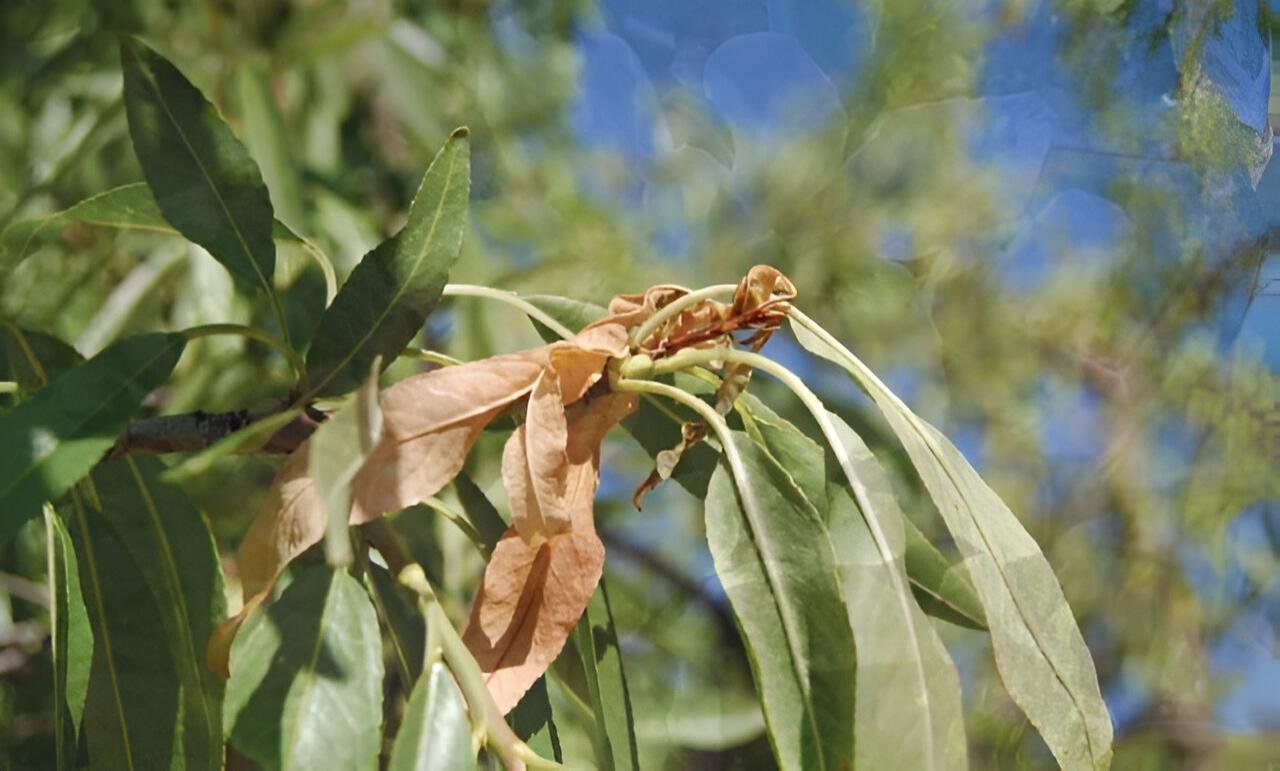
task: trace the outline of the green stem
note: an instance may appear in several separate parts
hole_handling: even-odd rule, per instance
[[[463,532],[486,560],[490,555],[490,551],[483,539],[466,517],[454,511],[450,507],[437,497],[431,496],[423,499],[422,503],[443,516]]]
[[[684,310],[704,300],[734,293],[738,285],[730,284],[722,284],[709,286],[698,290],[692,291],[659,309],[631,333],[630,343],[634,346],[642,342],[664,323]]]
[[[322,249],[308,239],[297,235],[298,242],[308,253],[318,265],[322,272],[326,288],[326,308],[332,303],[338,289],[335,269],[331,260]]]
[[[19,388],[19,383],[12,381],[0,381],[0,394],[9,394],[18,392]]]
[[[407,347],[398,355],[403,358],[407,358],[443,366],[456,366],[462,364],[463,361],[445,354],[425,349],[413,347]]]
[[[575,333],[535,306],[521,298],[514,292],[476,285],[464,284],[449,284],[444,288],[443,295],[448,297],[463,296],[494,300],[508,304],[518,309],[564,338],[572,338]]]
[[[495,752],[508,769],[520,769],[525,767],[557,769],[562,766],[538,755],[518,737],[506,722],[489,692],[483,673],[441,606],[421,566],[415,563],[408,566],[400,572],[397,580],[419,594],[421,604],[429,629],[437,629],[443,658],[457,679],[468,705],[474,724],[483,731],[487,745]]]
[[[279,352],[286,359],[297,378],[301,379],[305,370],[305,366],[301,358],[288,344],[257,328],[244,325],[228,323],[219,323],[197,326],[183,330],[182,334],[189,340],[221,335],[234,335],[244,337],[265,344]]]

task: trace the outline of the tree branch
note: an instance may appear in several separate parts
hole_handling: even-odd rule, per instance
[[[278,411],[255,414],[245,409],[221,413],[208,413],[203,411],[144,419],[129,424],[106,456],[110,459],[137,454],[152,454],[199,451],[258,421],[271,416]],[[275,454],[287,454],[294,450],[312,434],[323,418],[321,413],[308,409],[278,431],[257,451]]]

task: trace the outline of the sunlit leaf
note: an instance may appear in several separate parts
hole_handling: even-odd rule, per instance
[[[476,767],[476,758],[471,745],[471,726],[462,695],[452,675],[443,663],[436,663],[414,686],[401,726],[392,750],[389,767],[390,771],[461,771]]]
[[[800,343],[810,351],[841,366],[869,393],[902,443],[964,557],[984,609],[992,637],[996,663],[1009,694],[1036,727],[1061,765],[1067,768],[1106,768],[1110,763],[1112,732],[1110,717],[1100,692],[1093,662],[1052,569],[1035,542],[1014,515],[947,438],[908,409],[851,352],[797,323],[792,326]]]
[[[382,650],[375,611],[361,585],[344,571],[317,565],[301,572],[275,602],[250,614],[232,649],[225,715],[231,744],[264,769],[312,768],[376,769],[381,740]]]
[[[709,485],[706,503],[707,538],[717,573],[728,596],[746,643],[777,761],[782,769],[836,769],[852,763],[854,746],[855,647],[836,571],[836,560],[824,522],[782,467],[743,433],[732,434],[743,461],[745,477],[735,480],[727,465],[718,466]]]
[[[133,183],[114,188],[90,197],[68,208],[41,218],[18,221],[7,227],[0,236],[0,247],[4,247],[0,259],[0,270],[17,265],[48,239],[59,233],[72,223],[81,222],[89,225],[120,229],[132,229],[173,234],[175,230],[164,218],[149,187],[144,183]]]
[[[84,710],[93,653],[93,635],[82,594],[79,571],[73,545],[61,519],[52,508],[45,508],[45,515],[49,557],[49,579],[51,599],[50,626],[54,687],[54,729],[58,762],[61,767],[75,766],[79,732]]]
[[[274,297],[275,246],[272,240],[273,212],[271,200],[256,163],[210,103],[169,61],[138,41],[124,40],[121,45],[125,103],[133,146],[149,186],[165,219],[188,239],[201,246],[238,277]]]
[[[25,402],[0,417],[0,433],[10,445],[0,456],[0,539],[8,535],[28,519],[39,513],[42,502],[55,500],[102,458],[146,395],[169,375],[185,345],[185,338],[179,334],[145,334],[123,339],[89,360],[65,372]]]
[[[377,355],[390,363],[418,332],[437,303],[459,251],[466,226],[470,179],[469,132],[463,127],[454,132],[428,168],[410,210],[408,222],[398,234],[383,242],[361,260],[321,319],[307,358],[306,386],[313,396],[335,395],[351,390],[363,379]]]

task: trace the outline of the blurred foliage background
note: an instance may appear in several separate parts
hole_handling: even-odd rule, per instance
[[[7,0],[0,4],[0,225],[55,211],[142,176],[127,139],[115,33],[133,31],[167,54],[218,106],[261,165],[278,218],[334,255],[340,275],[399,224],[426,164],[455,125],[471,126],[475,154],[471,226],[454,280],[596,300],[655,284],[733,282],[753,263],[773,263],[797,281],[804,307],[865,357],[914,408],[949,434],[1024,521],[1053,564],[1090,645],[1117,730],[1117,768],[1258,768],[1280,759],[1280,386],[1280,262],[1269,243],[1280,216],[1280,173],[1271,159],[1272,6],[1245,0],[563,0],[201,0]],[[771,762],[744,655],[704,545],[699,504],[670,484],[633,511],[629,493],[646,473],[647,457],[623,436],[608,447],[600,521],[645,768],[764,767]],[[0,284],[0,319],[56,335],[90,355],[125,333],[225,321],[275,324],[206,253],[173,237],[76,226],[50,240]],[[42,527],[0,547],[0,764],[42,768],[53,761]],[[285,397],[287,368],[269,352],[237,339],[197,341],[150,409],[164,413],[268,406]],[[949,626],[943,632],[962,672],[974,765],[983,768],[1045,767],[1052,759],[1000,687],[983,635]],[[187,486],[230,555],[274,471],[272,458],[230,458]],[[466,359],[537,342],[517,316],[461,300],[435,314],[423,342]],[[395,522],[436,565],[455,610],[464,610],[481,565],[457,534],[424,511],[409,510]],[[844,381],[779,338],[767,349],[843,408],[885,458],[897,457],[884,429]],[[305,339],[324,303],[324,281],[305,256],[284,251],[278,273],[295,342]],[[571,698],[553,684],[551,695],[567,757],[591,757]],[[496,436],[474,459],[472,473],[498,499]],[[938,538],[936,515],[901,475],[912,518]],[[403,361],[387,372],[392,381],[421,365]]]

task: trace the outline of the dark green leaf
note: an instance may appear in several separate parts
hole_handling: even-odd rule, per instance
[[[169,766],[169,753],[179,757],[184,768],[221,768],[223,758],[221,716],[222,682],[204,666],[204,645],[213,628],[225,616],[225,603],[216,550],[204,519],[177,489],[158,483],[159,460],[126,458],[101,465],[73,501],[77,520],[73,529],[91,618],[95,625],[94,662],[85,721],[93,765],[118,763],[126,767]]]
[[[905,563],[913,594],[923,610],[928,614],[951,623],[982,631],[987,630],[984,612],[978,595],[966,571],[960,563],[952,563],[931,543],[908,517],[903,517],[905,536]]]
[[[457,475],[452,483],[464,513],[484,542],[490,552],[509,527],[485,494],[465,472]]]
[[[417,602],[417,596],[395,580],[386,569],[371,563],[366,570],[366,581],[376,608],[383,621],[382,625],[388,636],[394,659],[405,689],[417,682],[421,674],[425,639],[425,620]]]
[[[716,569],[744,636],[778,764],[784,769],[837,769],[852,763],[854,740],[855,648],[825,524],[783,468],[743,433],[732,433],[742,464],[738,478],[726,463],[717,467],[710,481],[705,507],[708,542]]]
[[[532,749],[541,757],[554,759],[558,762],[564,762],[557,729],[554,721],[546,683],[546,675],[537,680],[507,717],[514,732]]]
[[[225,713],[232,745],[265,769],[298,768],[375,769],[381,742],[382,652],[376,614],[362,586],[344,571],[316,565],[301,572],[275,602],[253,612],[237,636],[231,654]]]
[[[375,358],[380,355],[385,363],[392,362],[420,329],[437,302],[459,253],[465,228],[470,185],[469,135],[465,128],[457,129],[433,160],[416,195],[405,228],[363,257],[322,317],[307,357],[306,387],[312,396],[330,396],[352,390],[363,380]]]
[[[52,600],[50,612],[51,644],[54,673],[55,740],[59,766],[66,769],[75,765],[81,719],[84,711],[93,653],[93,635],[83,598],[74,548],[64,525],[57,513],[50,508],[45,508],[47,538],[50,557],[49,583]]]
[[[1064,768],[1104,768],[1110,764],[1112,729],[1109,713],[1101,697],[1094,664],[1055,575],[1039,547],[996,493],[986,484],[958,450],[938,430],[914,414],[856,357],[832,338],[819,336],[800,324],[792,324],[798,340],[808,350],[841,366],[867,391],[906,450],[958,546],[983,605],[991,633],[997,667],[1011,697],[1021,707]]]
[[[591,704],[596,720],[596,729],[593,735],[597,767],[604,769],[638,769],[639,765],[632,713],[626,679],[605,585],[603,578],[588,608],[574,631],[572,639],[581,659]]]
[[[209,102],[170,62],[138,41],[124,40],[121,45],[125,104],[133,146],[146,179],[166,220],[189,240],[201,246],[238,277],[274,296],[275,247],[272,239],[273,211],[268,192],[255,162]]]
[[[0,362],[0,380],[16,381],[23,391],[32,392],[42,387],[52,379],[81,363],[84,359],[71,345],[51,335],[24,329],[0,320],[0,342],[4,355]]]
[[[110,447],[144,397],[169,375],[186,343],[182,334],[148,334],[122,339],[93,358],[59,376],[29,400],[0,417],[0,434],[10,446],[0,456],[0,539],[7,536],[28,519],[39,513],[42,502],[56,499],[88,472]]]
[[[476,758],[471,746],[471,726],[462,695],[452,675],[443,663],[436,663],[417,683],[410,698],[399,733],[394,744],[388,768],[392,771],[450,771],[476,768]]]

